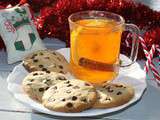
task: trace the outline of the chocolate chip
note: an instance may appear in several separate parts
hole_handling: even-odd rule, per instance
[[[47,86],[45,90],[48,90],[50,88],[48,87]]]
[[[34,59],[35,57],[36,56],[32,56],[31,59]]]
[[[33,76],[39,75],[38,74],[38,73],[34,73]]]
[[[58,68],[63,69],[63,66],[61,65],[58,66],[60,67]]]
[[[39,65],[39,68],[43,68],[43,65]]]
[[[43,53],[41,52],[38,54],[43,55]]]
[[[99,95],[97,99],[100,99],[101,97]]]
[[[66,104],[66,106],[70,108],[73,107],[73,104],[69,102],[69,103]]]
[[[73,101],[77,100],[77,98],[78,97],[74,96],[72,98]]]
[[[56,90],[57,88],[57,86],[54,86],[52,89]]]
[[[90,84],[86,83],[85,84],[86,86],[90,86]]]
[[[56,58],[60,61],[62,60],[58,57]]]
[[[70,82],[71,81],[66,81],[65,84],[69,84]]]
[[[71,93],[71,91],[69,90],[67,90],[66,93]]]
[[[111,89],[111,86],[107,86],[109,87],[106,87],[106,90],[109,92],[113,92],[115,90]]]
[[[36,59],[34,59],[33,62],[38,62],[38,60]]]
[[[112,100],[108,97],[107,96],[105,100],[107,100],[111,101]]]
[[[72,85],[72,84],[68,84],[67,87],[73,86]]]
[[[39,88],[39,92],[43,92],[44,90],[44,88]]]
[[[85,98],[81,98],[81,101],[86,102],[87,102],[87,99]]]
[[[34,57],[37,56],[37,54],[33,54],[35,55],[32,55],[31,59],[32,59],[36,58]]]
[[[52,80],[50,79],[46,79],[47,82]]]
[[[42,83],[48,84],[48,81],[49,83],[51,79],[46,79],[42,81],[44,82]]]
[[[77,86],[74,86],[73,89],[79,89],[81,87]]]
[[[46,73],[50,73],[51,72],[47,70]]]
[[[108,88],[108,92],[113,92],[115,90],[109,89]]]
[[[65,101],[65,98],[64,98],[62,99],[61,100],[61,101]]]
[[[57,55],[55,54],[57,53],[53,52],[54,55]]]
[[[106,87],[106,89],[111,89],[111,86],[107,86],[109,87]]]
[[[68,80],[63,76],[59,76],[55,79],[58,80]]]
[[[64,72],[62,71],[60,71],[58,72],[64,74]]]
[[[115,85],[116,87],[120,87],[120,88],[124,86],[122,85]]]
[[[121,95],[123,93],[119,91],[118,93],[117,91],[117,95]]]
[[[35,80],[33,79],[29,80],[32,82]]]
[[[33,85],[31,83],[27,83],[27,85],[30,85],[28,86]]]
[[[47,71],[47,69],[46,68],[42,68],[42,71]]]

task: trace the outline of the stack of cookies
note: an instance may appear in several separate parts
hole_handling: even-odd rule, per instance
[[[120,83],[110,83],[106,84],[106,83],[101,86],[95,86],[88,82],[76,79],[68,79],[65,74],[65,73],[69,72],[68,65],[68,64],[64,57],[59,53],[54,51],[48,50],[44,50],[42,51],[38,51],[27,57],[23,62],[24,67],[30,72],[25,78],[22,83],[23,89],[28,96],[34,100],[41,103],[47,108],[54,111],[63,112],[80,112],[87,109],[92,108],[107,108],[116,107],[122,105],[126,103],[132,99],[134,95],[134,90],[132,86],[127,85]]]

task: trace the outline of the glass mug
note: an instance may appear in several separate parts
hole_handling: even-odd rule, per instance
[[[132,34],[139,34],[139,30],[137,26],[132,24],[125,24],[125,20],[119,15],[113,13],[102,11],[83,11],[81,12],[73,13],[73,14],[69,16],[68,21],[69,19],[70,33],[70,65],[71,71],[75,77],[84,80],[88,81],[95,84],[99,84],[113,80],[118,74],[119,73],[120,61],[119,57],[120,55],[120,49],[121,37],[122,33],[124,30],[132,32]],[[131,55],[130,56],[131,61],[132,62],[123,64],[123,66],[129,66],[134,62],[135,62],[137,57],[138,49],[139,44],[137,36],[133,36]]]

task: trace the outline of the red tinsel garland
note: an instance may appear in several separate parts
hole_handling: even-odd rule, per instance
[[[46,37],[55,37],[60,38],[60,39],[65,41],[69,46],[69,33],[68,20],[68,16],[72,13],[79,11],[86,10],[103,10],[113,12],[122,15],[125,19],[127,23],[133,23],[137,25],[141,29],[142,35],[145,41],[148,48],[149,48],[154,44],[158,44],[160,47],[160,12],[154,11],[147,6],[144,5],[139,3],[136,3],[132,0],[28,0],[28,3],[31,3],[31,7],[34,11],[35,12],[40,11],[40,15],[36,18],[35,24],[36,24],[41,37],[43,38]],[[20,0],[5,0],[5,2],[0,2],[0,8],[6,7],[10,2],[13,5],[17,4]],[[122,44],[122,51],[124,52],[129,51],[130,48],[124,44]],[[144,54],[142,49],[140,46],[139,54],[139,58],[144,58]],[[126,34],[125,32],[122,38],[122,42],[126,38]],[[4,45],[1,44],[3,42],[0,42],[0,48],[2,48]]]
[[[133,23],[139,26],[139,27],[142,31],[143,35],[148,47],[150,48],[153,43],[159,44],[160,46],[160,34],[155,34],[159,28],[160,30],[160,12],[157,12],[152,10],[148,7],[139,3],[132,2],[134,1],[132,0],[127,1],[125,0],[75,0],[59,0],[51,6],[49,7],[45,7],[41,9],[41,13],[39,17],[37,19],[37,25],[41,36],[44,37],[48,36],[49,37],[57,37],[65,41],[69,44],[68,39],[69,41],[69,35],[68,23],[67,19],[70,14],[78,11],[85,10],[93,10],[91,9],[98,10],[104,10],[113,12],[122,15],[125,19],[127,23]],[[139,58],[144,58],[144,54],[142,49],[140,46]],[[129,51],[130,48],[129,48],[122,44],[122,50],[125,51]]]

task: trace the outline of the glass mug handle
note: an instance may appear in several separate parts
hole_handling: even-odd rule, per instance
[[[125,31],[128,31],[132,33],[132,45],[131,49],[132,47],[131,51],[129,59],[130,57],[130,61],[122,61],[122,64],[119,66],[124,67],[126,67],[131,65],[136,61],[138,53],[139,43],[139,39],[138,39],[140,32],[139,28],[135,25],[133,24],[125,24]]]

